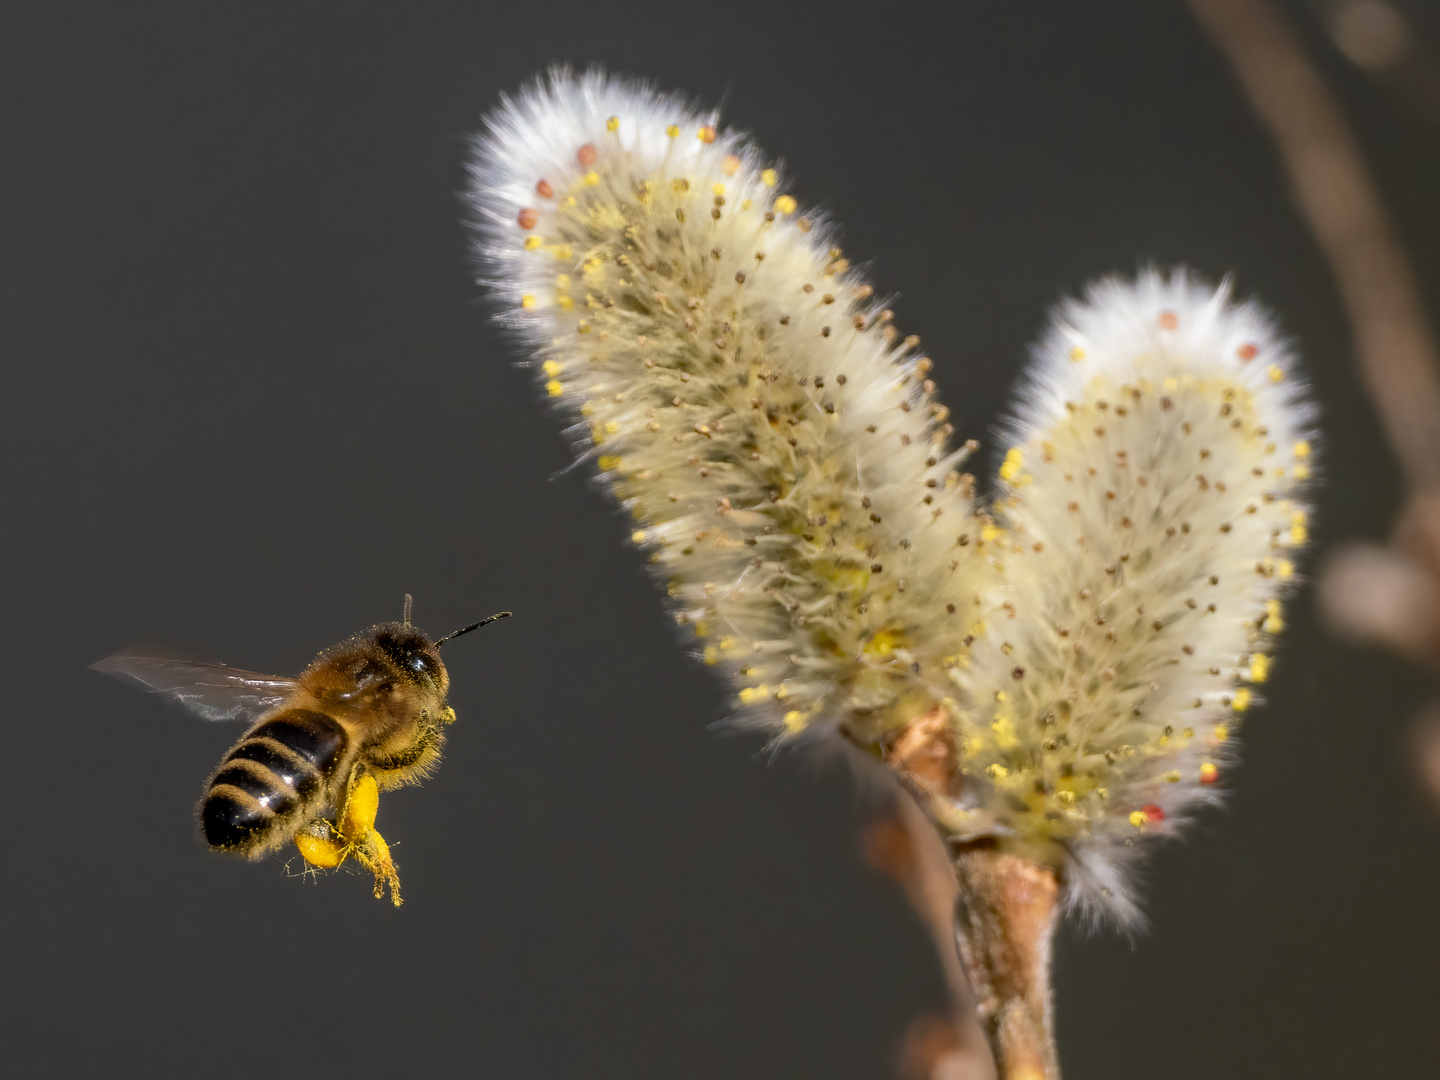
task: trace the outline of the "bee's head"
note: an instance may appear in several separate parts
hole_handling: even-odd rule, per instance
[[[407,623],[387,623],[372,628],[368,635],[376,646],[399,670],[403,677],[427,689],[437,689],[443,694],[448,688],[448,675],[440,655],[439,643],[431,640],[424,632]]]
[[[438,689],[442,695],[448,691],[448,675],[440,655],[440,648],[445,642],[512,614],[506,610],[433,641],[423,632],[409,622],[381,624],[371,629],[367,634],[378,649],[399,668],[404,677],[427,689]],[[407,617],[409,596],[407,596]]]

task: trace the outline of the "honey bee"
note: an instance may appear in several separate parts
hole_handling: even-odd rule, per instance
[[[434,641],[410,623],[410,596],[405,597],[404,621],[378,624],[320,653],[304,672],[293,678],[260,674],[217,664],[120,653],[92,665],[95,670],[137,683],[147,691],[169,695],[205,720],[248,720],[252,725],[226,755],[208,781],[197,811],[201,830],[211,849],[257,859],[293,841],[309,867],[334,869],[352,857],[375,876],[375,898],[382,898],[388,885],[393,904],[400,906],[399,879],[388,845],[374,828],[380,791],[425,780],[439,763],[445,727],[457,718],[446,702],[450,681],[439,651],[443,644],[513,613],[505,610]]]

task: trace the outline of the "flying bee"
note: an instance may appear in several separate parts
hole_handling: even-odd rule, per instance
[[[439,763],[446,726],[457,718],[446,702],[450,679],[440,654],[442,644],[513,613],[501,612],[433,641],[410,623],[410,596],[406,596],[404,621],[378,624],[320,653],[304,672],[293,678],[260,674],[213,663],[200,663],[142,655],[117,654],[91,666],[98,671],[135,682],[148,691],[170,695],[205,720],[249,720],[252,725],[225,756],[209,780],[197,811],[201,830],[211,849],[257,859],[293,841],[310,867],[333,869],[352,857],[375,876],[375,897],[382,898],[387,885],[394,905],[401,904],[397,872],[387,843],[374,828],[380,791],[424,781]]]

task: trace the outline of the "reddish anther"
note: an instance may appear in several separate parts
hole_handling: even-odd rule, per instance
[[[588,143],[581,146],[577,152],[577,160],[581,167],[587,169],[596,162],[598,155],[594,145]]]
[[[1166,330],[1175,330],[1178,326],[1178,315],[1173,311],[1164,311],[1160,313],[1157,321],[1160,328]]]
[[[535,187],[536,193],[543,198],[552,198],[554,193],[551,185],[547,180],[542,178],[537,183]]]
[[[1258,348],[1252,343],[1247,342],[1237,349],[1237,355],[1241,361],[1246,362],[1253,360],[1258,353]]]
[[[1157,823],[1165,820],[1166,816],[1164,812],[1158,805],[1152,804],[1147,804],[1141,807],[1141,811],[1150,823]]]
[[[524,208],[519,213],[517,219],[518,223],[522,229],[529,230],[534,228],[538,221],[539,214],[536,210],[529,208]]]

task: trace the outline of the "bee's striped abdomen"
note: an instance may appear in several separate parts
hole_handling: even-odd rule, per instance
[[[295,812],[310,803],[336,768],[348,740],[344,727],[327,715],[307,709],[291,709],[259,725],[229,752],[214,776],[200,810],[205,838],[212,848],[242,850],[265,843],[279,830],[299,825]]]

